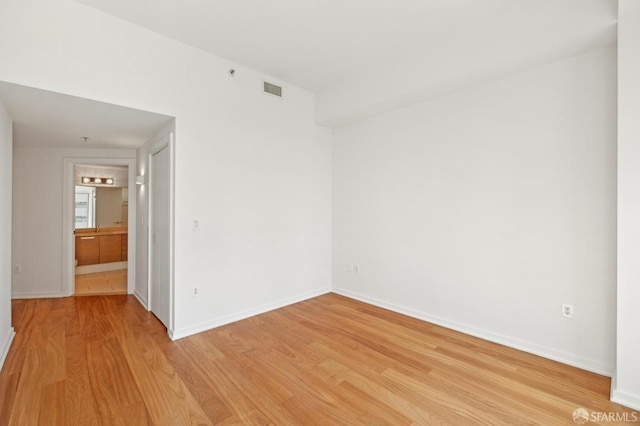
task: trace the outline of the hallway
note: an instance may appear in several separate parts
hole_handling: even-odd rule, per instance
[[[98,273],[75,275],[75,296],[101,295],[127,294],[127,269],[103,272]]]

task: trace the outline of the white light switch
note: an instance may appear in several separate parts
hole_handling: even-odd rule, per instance
[[[200,229],[199,226],[199,220],[193,220],[193,225],[192,229],[194,230],[198,230]]]

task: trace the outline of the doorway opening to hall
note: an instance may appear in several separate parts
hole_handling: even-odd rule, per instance
[[[128,212],[129,196],[129,167],[124,165],[75,164],[74,169],[74,207],[75,277],[75,296],[118,294],[126,294],[128,287],[128,246],[129,224]]]

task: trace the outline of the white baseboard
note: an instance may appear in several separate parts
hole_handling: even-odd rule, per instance
[[[46,298],[57,298],[66,297],[70,295],[57,291],[59,292],[16,292],[12,293],[12,299],[25,299]]]
[[[616,389],[612,387],[611,394],[610,398],[612,402],[628,407],[635,410],[640,410],[640,395],[636,395],[632,394],[622,391]]]
[[[149,311],[148,303],[146,299],[142,297],[142,295],[136,290],[135,289],[133,293],[136,298],[147,311]]]
[[[116,262],[100,264],[84,265],[75,267],[75,275],[87,274],[119,270],[128,269],[128,261],[122,261],[120,262]]]
[[[3,342],[2,349],[0,353],[0,370],[1,370],[4,364],[5,360],[7,356],[12,343],[15,336],[15,331],[13,327],[12,326],[5,342]]]
[[[613,371],[613,366],[594,360],[554,349],[542,346],[529,342],[492,332],[425,313],[379,300],[371,297],[361,295],[348,290],[333,287],[332,291],[338,294],[418,319],[460,332],[489,341],[507,346],[579,368],[609,377],[612,377]]]
[[[331,292],[330,287],[327,287],[306,292],[293,297],[288,298],[275,302],[259,306],[248,310],[214,319],[206,322],[175,330],[169,330],[168,332],[171,339],[175,340],[208,330],[257,315],[277,309]]]

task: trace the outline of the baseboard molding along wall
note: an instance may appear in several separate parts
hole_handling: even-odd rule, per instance
[[[377,299],[355,293],[348,290],[333,287],[332,292],[338,294],[418,319],[460,332],[476,337],[556,361],[589,371],[609,377],[612,377],[613,371],[613,366],[604,364],[600,362],[590,359],[538,345],[460,323],[443,318],[434,316],[418,311],[382,301]]]
[[[144,298],[142,296],[137,290],[134,290],[133,294],[142,306],[147,310],[149,310],[149,308],[147,300]]]
[[[79,275],[95,273],[114,271],[119,270],[128,269],[128,261],[122,261],[120,262],[115,262],[109,263],[97,264],[78,266],[75,267],[75,275]]]
[[[17,293],[12,293],[12,299],[25,299],[46,298],[58,298],[70,296],[62,292],[19,292]]]
[[[631,394],[612,388],[610,399],[612,402],[640,411],[640,395],[635,395]],[[640,418],[640,413],[638,413],[638,418]]]
[[[8,354],[10,348],[15,336],[15,331],[13,327],[11,327],[10,330],[8,337],[4,343],[3,341],[2,350],[0,354],[0,370],[1,370],[4,364],[6,358]]]
[[[209,321],[180,329],[169,331],[169,335],[172,340],[175,340],[215,328],[277,309],[315,297],[331,292],[330,287],[328,287],[305,292],[293,297],[288,298],[275,302],[259,306],[255,308],[222,317]]]

